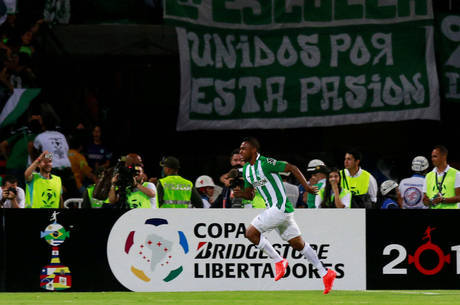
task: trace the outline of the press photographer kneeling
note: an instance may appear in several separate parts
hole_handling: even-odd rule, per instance
[[[123,165],[116,170],[111,182],[112,182],[108,196],[110,204],[122,209],[145,208],[157,208],[156,199],[156,189],[155,185],[149,182],[144,182],[145,175],[142,166],[126,167]]]

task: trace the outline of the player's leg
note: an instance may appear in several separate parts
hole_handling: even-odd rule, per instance
[[[284,224],[277,229],[283,239],[288,241],[292,248],[302,253],[303,255],[318,271],[323,280],[324,286],[325,284],[324,294],[327,294],[332,288],[333,283],[336,277],[336,272],[330,269],[326,270],[315,252],[308,243],[303,240],[300,230],[294,219],[292,213],[288,218],[285,224]]]
[[[306,243],[300,235],[289,240],[288,241],[292,248],[298,251],[303,254],[303,255],[318,271],[318,272],[322,278],[324,276],[328,273],[324,267],[318,257],[316,253],[311,247],[308,243]]]
[[[271,244],[261,233],[255,226],[251,224],[246,231],[246,236],[252,243],[256,245],[258,249],[262,250],[276,263],[283,260],[282,259],[282,258],[279,254],[273,247]]]
[[[275,263],[275,281],[277,281],[283,277],[285,273],[288,264],[287,260],[282,258],[279,254],[273,247],[269,241],[264,237],[263,233],[272,230],[278,226],[283,219],[280,219],[279,214],[275,209],[267,209],[261,214],[256,217],[248,228],[246,232],[246,236],[250,241],[256,245],[258,249],[262,249]]]

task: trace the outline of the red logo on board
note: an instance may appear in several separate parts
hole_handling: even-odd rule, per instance
[[[419,272],[425,275],[434,275],[440,272],[446,263],[450,264],[451,261],[450,254],[445,255],[443,251],[439,246],[432,243],[431,240],[431,232],[437,228],[432,228],[428,226],[425,232],[425,236],[421,240],[428,239],[426,243],[417,248],[414,255],[409,255],[409,259],[408,261],[410,265],[412,262]],[[420,260],[420,256],[423,252],[429,250],[433,251],[437,254],[438,258],[438,264],[432,269],[427,269],[421,265]]]

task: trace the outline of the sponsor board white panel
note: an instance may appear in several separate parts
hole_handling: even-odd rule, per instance
[[[254,247],[244,236],[245,229],[262,210],[249,209],[235,210],[169,209],[135,209],[126,213],[119,218],[113,227],[108,240],[107,251],[108,259],[112,272],[121,284],[133,291],[211,291],[234,290],[319,290],[323,289],[322,281],[317,272],[302,255],[288,246],[287,242],[282,241],[276,232],[270,232],[266,236],[283,257],[289,260],[289,268],[285,277],[274,283],[274,265],[271,259]],[[365,210],[296,210],[295,217],[304,238],[317,252],[322,262],[337,272],[338,276],[333,289],[352,290],[362,290],[366,289],[365,230]]]

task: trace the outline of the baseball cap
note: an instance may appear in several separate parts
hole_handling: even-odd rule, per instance
[[[385,180],[381,185],[380,190],[382,194],[382,195],[386,195],[392,190],[398,187],[398,185],[395,181],[391,180]]]
[[[195,183],[195,187],[199,188],[204,187],[215,187],[215,185],[212,178],[211,177],[206,175],[202,175],[197,178]]]
[[[325,167],[325,163],[321,160],[317,159],[312,159],[308,164],[307,168],[307,172],[315,172],[322,168],[320,167]]]
[[[411,169],[416,172],[421,172],[428,168],[429,164],[427,159],[423,156],[418,156],[413,159]]]
[[[179,169],[180,167],[180,163],[178,159],[172,156],[168,156],[168,157],[163,158],[160,163],[160,166],[165,167],[171,168],[174,169]]]

